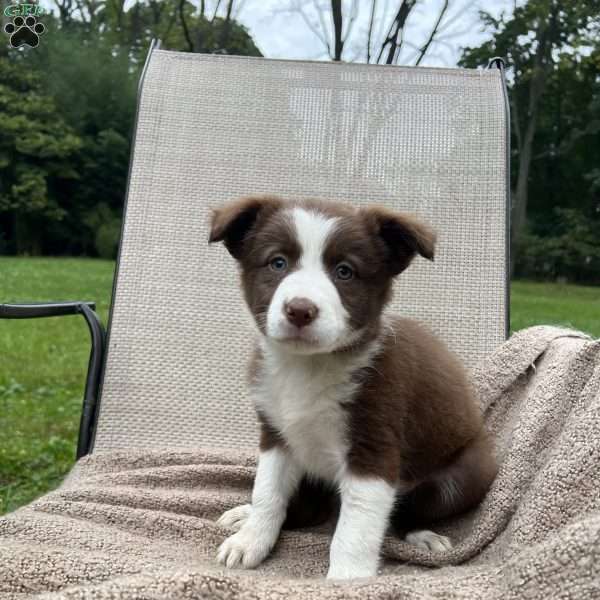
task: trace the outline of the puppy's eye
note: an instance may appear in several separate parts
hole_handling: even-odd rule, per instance
[[[269,265],[272,270],[277,272],[281,272],[286,270],[288,265],[287,260],[282,256],[277,256],[270,260]]]
[[[352,268],[348,264],[344,263],[340,263],[336,268],[335,273],[337,278],[341,280],[350,280],[354,276],[354,272]]]

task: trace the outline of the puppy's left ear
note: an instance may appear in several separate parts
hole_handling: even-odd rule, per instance
[[[388,256],[391,275],[397,275],[408,267],[413,258],[418,254],[429,260],[433,260],[436,238],[434,231],[411,215],[390,211],[384,208],[375,207],[364,209],[379,236],[383,239],[389,252]]]
[[[283,205],[280,198],[266,196],[243,198],[229,203],[220,208],[213,210],[209,238],[209,243],[222,241],[232,256],[238,260],[243,256],[245,243],[251,231],[254,227],[258,219],[266,213],[270,213]]]

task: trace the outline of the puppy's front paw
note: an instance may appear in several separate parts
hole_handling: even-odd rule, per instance
[[[262,532],[258,531],[252,527],[244,526],[236,533],[225,540],[218,549],[217,557],[217,561],[229,568],[234,568],[238,567],[250,569],[255,567],[261,563],[267,556],[271,550],[276,540]]]
[[[358,563],[358,562],[346,560],[342,561],[339,560],[331,564],[327,574],[327,579],[336,580],[343,580],[375,576],[377,572],[376,566],[366,564],[366,562]]]
[[[409,543],[422,549],[434,552],[443,552],[452,549],[452,542],[448,537],[440,535],[428,530],[421,530],[412,532],[406,535],[405,540]]]
[[[251,513],[252,508],[251,504],[244,504],[246,505],[241,505],[223,513],[217,522],[217,525],[237,532],[242,528],[247,521]]]

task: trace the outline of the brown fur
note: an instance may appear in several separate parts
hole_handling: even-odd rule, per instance
[[[383,350],[370,368],[356,374],[363,384],[355,399],[348,407],[352,443],[348,459],[350,469],[359,475],[380,477],[406,490],[394,512],[393,523],[397,530],[404,532],[473,508],[486,493],[497,472],[492,443],[484,431],[481,417],[461,363],[426,328],[411,320],[394,318],[391,331],[385,336]],[[295,506],[303,504],[297,500],[288,509],[289,520],[297,527],[302,521],[301,514],[306,515],[305,525],[313,525],[323,517],[309,519],[305,507],[297,515]],[[324,493],[319,484],[308,482],[302,492],[307,501]]]
[[[342,260],[350,263],[360,276],[348,281],[333,280],[343,303],[351,318],[351,324],[355,329],[367,327],[362,341],[372,340],[378,332],[379,317],[390,296],[393,277],[408,267],[417,253],[429,259],[434,257],[435,234],[426,226],[410,215],[392,212],[377,206],[358,209],[343,204],[309,200],[286,202],[273,196],[243,198],[213,212],[210,242],[223,241],[232,256],[239,261],[244,297],[260,329],[264,332],[264,318],[273,294],[284,276],[296,268],[300,254],[292,224],[281,209],[298,206],[340,219],[336,233],[326,250],[324,258],[327,267],[332,270]],[[289,263],[289,271],[283,274],[264,268],[272,257],[278,254],[285,255]]]
[[[264,319],[271,299],[283,277],[296,268],[300,253],[294,230],[283,208],[298,206],[338,218],[336,229],[324,251],[323,262],[350,317],[350,327],[366,331],[359,343],[336,352],[355,352],[357,346],[379,339],[383,346],[371,366],[353,374],[361,386],[352,403],[346,404],[350,434],[349,469],[358,475],[381,477],[405,492],[395,512],[395,524],[401,528],[450,516],[471,508],[480,501],[495,476],[497,469],[490,442],[484,432],[480,414],[460,361],[424,327],[411,320],[395,318],[384,331],[381,322],[381,314],[390,296],[393,278],[406,269],[417,253],[430,260],[434,257],[435,233],[413,217],[377,207],[356,209],[346,205],[306,201],[286,203],[276,197],[243,199],[214,212],[210,241],[223,241],[240,265],[244,295],[260,329],[264,332]],[[287,525],[322,519],[324,512],[315,505],[331,508],[330,493],[318,482],[304,480],[288,511]],[[283,436],[260,414],[262,451],[285,442]],[[342,261],[351,265],[357,276],[345,281],[332,276],[336,266]],[[278,253],[286,257],[290,269],[284,274],[265,268]],[[261,357],[258,352],[252,360],[251,379],[259,378]]]
[[[383,349],[367,372],[359,375],[363,382],[355,401],[349,405],[352,444],[349,456],[349,468],[358,474],[379,476],[410,491],[399,506],[397,522],[403,515],[410,518],[411,523],[432,521],[462,512],[480,501],[497,473],[491,443],[485,433],[480,412],[460,361],[423,326],[414,321],[397,318],[391,324],[392,330],[385,336]]]
[[[361,389],[350,407],[351,438],[352,442],[349,458],[350,468],[357,473],[376,473],[390,482],[419,482],[448,463],[456,451],[462,448],[479,434],[482,426],[481,419],[461,365],[453,354],[423,326],[414,321],[396,318],[383,339],[383,347],[372,366],[359,375],[362,381]]]

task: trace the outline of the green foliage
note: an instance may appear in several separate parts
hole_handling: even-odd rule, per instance
[[[96,252],[101,258],[110,259],[116,258],[121,227],[121,219],[118,213],[116,213],[105,203],[99,203],[84,217],[84,222],[91,230],[95,232],[94,243]]]
[[[534,60],[539,44],[538,35],[543,36],[551,42],[553,52],[549,59],[553,70],[557,70],[563,60],[572,65],[586,56],[589,48],[597,45],[598,27],[600,23],[600,0],[577,0],[566,3],[559,0],[529,0],[521,6],[517,6],[509,19],[504,13],[497,20],[484,10],[480,14],[484,27],[493,35],[478,47],[465,49],[460,65],[473,68],[486,64],[491,56],[504,56],[510,71],[511,79],[509,83],[513,84],[513,94],[526,95],[526,88],[534,74]],[[518,118],[527,119],[526,114],[522,114]]]
[[[185,40],[189,50],[190,42],[194,52],[229,54],[244,56],[261,56],[260,52],[244,27],[234,22],[228,23],[223,19],[218,17],[213,21],[209,21],[205,18],[192,15],[196,8],[190,3],[186,3],[185,11],[191,13],[188,17],[189,39]]]
[[[0,111],[4,119],[0,131],[0,249],[3,253],[93,255],[111,258],[115,256],[126,184],[139,74],[151,39],[160,38],[164,47],[177,50],[261,55],[247,31],[232,19],[209,18],[199,13],[192,3],[178,0],[135,2],[125,10],[123,4],[92,0],[86,3],[61,3],[58,16],[46,15],[43,20],[48,30],[38,48],[25,51],[11,49],[0,54]]]
[[[136,2],[130,9],[119,16],[116,5],[107,4],[100,18],[110,22],[117,19],[120,24],[118,29],[112,28],[111,39],[131,49],[132,56],[137,63],[142,63],[151,39],[160,39],[164,47],[169,49],[195,52],[257,56],[262,56],[245,28],[237,22],[218,17],[209,20],[205,15],[199,13],[197,5],[191,2],[176,0],[168,0],[163,2]]]
[[[118,240],[119,224],[114,225],[114,219],[120,219],[129,162],[129,140],[132,128],[136,101],[136,90],[139,68],[131,63],[127,51],[114,46],[102,36],[94,35],[91,40],[76,27],[49,33],[46,53],[36,54],[36,69],[43,74],[46,86],[60,106],[66,107],[65,118],[70,126],[79,132],[81,143],[80,150],[71,163],[78,176],[55,190],[65,199],[66,214],[63,220],[47,230],[53,241],[45,245],[45,252],[53,254],[93,254],[114,259],[114,251],[108,249]],[[110,217],[106,223],[92,222],[88,217],[97,211],[98,204],[109,208]],[[99,250],[98,239],[105,240],[99,243],[103,250]]]
[[[108,130],[129,133],[135,109],[136,89],[139,72],[138,66],[131,63],[128,47],[113,44],[108,36],[97,31],[86,31],[74,26],[62,27],[52,19],[48,24],[49,30],[44,40],[44,52],[31,52],[29,59],[30,67],[40,74],[46,90],[58,103],[69,125],[84,135],[96,136],[102,131]]]
[[[515,190],[526,141],[527,128],[532,119],[534,89],[541,94],[537,107],[529,171],[526,178],[528,191],[526,234],[514,237],[518,273],[539,277],[564,277],[568,270],[570,279],[592,282],[599,280],[592,267],[577,266],[577,260],[589,260],[589,265],[596,265],[595,251],[600,233],[589,232],[591,242],[577,244],[575,230],[568,232],[567,227],[577,227],[586,220],[595,219],[600,212],[600,80],[600,0],[561,2],[557,0],[530,0],[515,10],[511,18],[494,19],[483,12],[482,19],[493,37],[480,46],[465,50],[461,63],[465,67],[474,67],[485,63],[489,57],[499,55],[506,58],[512,121],[511,125],[512,147],[511,173]],[[538,52],[541,40],[548,42],[549,51],[542,57]],[[557,219],[558,213],[564,216],[562,230],[557,232],[561,219]],[[577,224],[571,216],[576,213],[579,220]],[[562,258],[556,255],[563,251],[567,254]],[[563,208],[574,212],[559,213]]]
[[[64,182],[76,176],[72,168],[73,158],[83,145],[81,139],[65,121],[54,99],[45,92],[40,74],[29,69],[22,57],[0,57],[0,112],[2,116],[2,126],[0,130],[0,215],[11,215],[17,231],[21,234],[17,249],[22,252],[30,252],[35,249],[31,234],[35,224],[41,221],[59,221],[65,216],[67,209],[62,199],[53,191]]]
[[[588,219],[576,210],[556,208],[555,213],[556,218],[552,233],[544,237],[527,231],[519,240],[516,276],[534,279],[545,279],[600,284],[600,219]]]
[[[550,234],[553,227],[555,207],[571,208],[583,215],[593,215],[600,211],[600,190],[594,184],[594,174],[600,162],[600,80],[597,75],[600,70],[600,42],[589,56],[563,55],[549,79],[547,89],[539,118],[530,177],[529,223],[533,230],[544,236]]]

